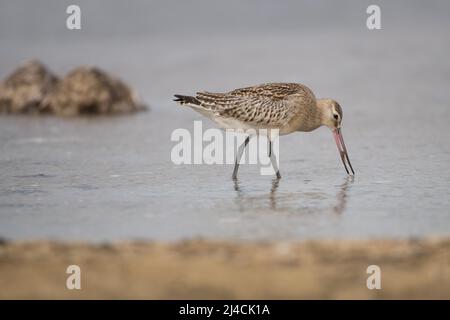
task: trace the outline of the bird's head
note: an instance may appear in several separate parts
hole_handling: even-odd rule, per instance
[[[342,117],[343,116],[342,109],[338,102],[332,99],[317,99],[317,104],[321,111],[322,116],[321,119],[322,125],[325,125],[333,131],[338,129],[341,127]]]
[[[346,171],[349,174],[348,166],[354,176],[354,171],[350,162],[349,158],[341,130],[343,113],[341,107],[338,102],[332,99],[317,99],[317,105],[321,112],[321,124],[327,126],[332,132],[341,157],[343,163]]]

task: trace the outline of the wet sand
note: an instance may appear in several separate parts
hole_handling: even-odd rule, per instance
[[[164,299],[326,299],[395,299],[399,298],[416,299],[450,299],[450,239],[421,240],[324,241],[256,243],[218,242],[202,240],[192,240],[169,243],[151,242],[125,242],[114,244],[60,243],[50,242],[6,242],[0,245],[0,299],[22,298],[55,299],[61,298]],[[67,265],[75,264],[81,266],[81,290],[68,290],[65,286]],[[379,265],[381,269],[381,290],[369,290],[366,286],[368,265]]]

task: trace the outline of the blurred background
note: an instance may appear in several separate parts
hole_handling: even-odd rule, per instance
[[[0,116],[0,236],[15,239],[38,238],[76,239],[97,241],[134,238],[171,239],[198,237],[233,239],[295,239],[403,237],[450,234],[449,204],[450,145],[448,141],[450,113],[449,14],[449,1],[172,1],[12,1],[0,0],[0,78],[4,78],[20,64],[32,58],[39,60],[61,76],[80,64],[95,65],[118,76],[138,91],[151,111],[128,116],[60,119],[54,117]],[[237,184],[230,180],[232,166],[174,166],[170,159],[171,148],[170,133],[177,128],[193,129],[193,120],[203,119],[199,115],[172,102],[173,93],[192,94],[198,91],[224,91],[265,82],[300,82],[310,87],[318,97],[331,97],[340,102],[344,111],[343,131],[356,174],[355,180],[346,176],[330,133],[325,127],[308,134],[293,134],[280,140],[280,168],[283,178],[277,183],[259,174],[258,166],[242,166]],[[81,30],[67,30],[66,7],[75,3],[81,7]],[[368,30],[366,9],[371,3],[381,6],[381,30]],[[215,126],[210,122],[204,121],[204,128]]]

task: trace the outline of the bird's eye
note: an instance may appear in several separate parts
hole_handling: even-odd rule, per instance
[[[333,115],[336,120],[340,119],[339,118],[338,114],[335,114]]]

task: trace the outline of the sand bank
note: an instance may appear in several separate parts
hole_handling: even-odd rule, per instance
[[[110,244],[57,243],[53,242],[4,242],[0,246],[0,298],[78,298],[207,299],[293,299],[402,298],[450,298],[450,239],[429,239],[424,240],[330,241],[259,243],[237,243],[194,240],[173,243],[133,242]],[[81,266],[81,290],[67,290],[66,285],[66,267],[73,264]],[[381,269],[381,290],[369,290],[366,285],[368,276],[366,272],[368,265],[378,265]]]

